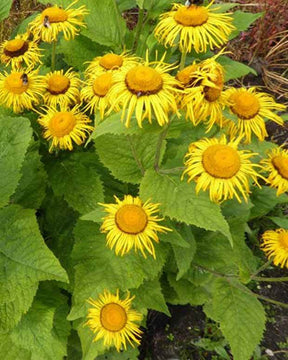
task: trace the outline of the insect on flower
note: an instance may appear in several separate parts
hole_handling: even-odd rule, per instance
[[[28,75],[25,73],[23,73],[23,75],[21,77],[23,85],[28,85]]]

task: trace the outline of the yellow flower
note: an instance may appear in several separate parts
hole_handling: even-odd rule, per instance
[[[122,256],[127,253],[133,248],[135,251],[140,250],[143,256],[146,258],[145,249],[155,258],[155,251],[152,239],[158,244],[159,240],[156,232],[162,232],[171,231],[170,229],[158,224],[163,219],[154,214],[159,211],[159,204],[154,204],[147,201],[143,204],[139,197],[133,197],[130,195],[125,195],[123,201],[119,200],[115,195],[116,204],[99,204],[105,207],[105,211],[109,214],[104,219],[101,229],[102,233],[108,233],[106,237],[108,246],[112,249],[115,247],[115,251],[116,255],[120,254]]]
[[[273,262],[276,266],[280,265],[282,269],[284,267],[288,268],[288,230],[280,228],[274,231],[272,230],[267,230],[262,236],[263,241],[261,247],[264,252],[265,252],[269,259],[273,258]]]
[[[115,346],[118,352],[119,352],[123,346],[125,350],[127,349],[126,340],[134,348],[134,342],[139,346],[142,332],[139,327],[135,322],[140,322],[142,319],[142,315],[138,312],[132,309],[131,308],[131,304],[134,297],[130,297],[129,291],[124,301],[119,298],[119,291],[118,289],[115,296],[105,289],[104,294],[100,294],[98,299],[94,301],[91,297],[88,301],[93,307],[88,309],[87,321],[86,323],[96,336],[93,341],[97,341],[103,338],[104,346],[107,347]]]
[[[65,40],[69,40],[74,38],[80,31],[77,26],[85,27],[83,20],[84,15],[89,14],[85,6],[81,6],[80,8],[76,9],[70,8],[80,0],[75,0],[65,9],[56,5],[47,8],[40,14],[28,25],[29,29],[33,34],[36,39],[39,38],[45,42],[50,43],[57,40],[59,33],[63,32]]]
[[[237,88],[232,88],[225,91],[223,95],[225,103],[229,105],[229,111],[237,116],[237,122],[229,122],[228,131],[231,137],[237,136],[244,137],[246,143],[250,143],[252,133],[254,133],[261,142],[268,136],[265,126],[264,118],[268,119],[275,122],[280,125],[283,125],[283,119],[271,110],[281,111],[285,110],[286,106],[275,102],[272,97],[264,93],[257,92],[255,86],[248,89],[244,88],[235,89]]]
[[[82,88],[81,93],[81,100],[87,103],[84,109],[90,111],[90,113],[94,113],[99,109],[101,119],[103,119],[106,110],[110,105],[106,95],[110,89],[112,85],[113,75],[111,72],[106,72],[93,78],[87,79],[86,86]]]
[[[104,72],[110,71],[115,72],[123,71],[129,67],[134,66],[138,64],[140,60],[138,57],[129,55],[130,54],[124,51],[120,55],[113,53],[108,53],[102,56],[95,57],[89,64],[84,74],[88,77],[95,77],[95,75],[100,75]]]
[[[39,104],[39,99],[42,94],[44,90],[44,87],[40,76],[37,76],[38,70],[32,71],[28,69],[26,70],[13,70],[9,73],[6,72],[0,73],[0,104],[8,108],[12,108],[15,113],[21,112],[25,109],[33,109],[35,105]]]
[[[288,191],[288,150],[283,149],[279,148],[275,148],[268,154],[268,158],[261,161],[264,171],[269,172],[268,178],[266,180],[268,184],[272,187],[277,189],[277,196],[278,196]]]
[[[41,63],[40,56],[41,58],[41,50],[38,46],[37,42],[29,40],[29,33],[24,33],[26,34],[17,35],[14,39],[5,41],[1,44],[0,49],[0,55],[2,63],[6,64],[6,66],[11,65],[13,70],[14,69],[16,70],[21,68],[24,63],[28,67],[34,67],[36,63]]]
[[[43,137],[49,141],[52,140],[49,151],[52,152],[54,148],[73,150],[73,142],[78,145],[81,145],[85,140],[88,134],[93,130],[93,126],[87,125],[92,122],[87,116],[79,111],[79,106],[75,106],[74,108],[70,109],[63,107],[59,111],[55,108],[52,107],[47,109],[45,114],[42,114],[38,120],[39,124],[43,126],[44,130]]]
[[[50,72],[44,77],[43,82],[46,89],[43,95],[44,102],[47,106],[56,107],[58,105],[61,107],[65,107],[69,105],[74,105],[79,102],[80,95],[80,91],[79,89],[81,82],[77,73],[72,71],[71,67],[65,74],[63,70],[58,71]]]
[[[220,202],[235,197],[241,203],[240,194],[246,202],[249,192],[249,177],[258,185],[257,180],[258,173],[253,168],[259,166],[251,163],[250,159],[255,153],[248,152],[247,150],[237,150],[240,139],[228,141],[224,135],[219,139],[215,138],[211,139],[206,138],[190,144],[188,152],[186,156],[187,159],[185,163],[186,168],[182,176],[188,174],[188,182],[193,180],[196,181],[196,193],[198,193],[201,189],[205,191],[209,189],[210,199],[214,202]]]
[[[135,66],[124,72],[114,73],[113,85],[107,96],[112,106],[109,112],[116,108],[123,108],[122,112],[121,121],[125,120],[125,126],[129,127],[131,118],[134,113],[139,127],[141,128],[143,120],[147,118],[150,124],[152,121],[152,117],[155,117],[161,127],[169,122],[169,113],[178,113],[176,100],[175,99],[176,87],[178,83],[175,78],[167,73],[176,66],[163,63],[164,56],[160,61],[153,61],[153,63],[149,63],[148,60],[143,64]]]
[[[207,6],[198,6],[194,4],[187,6],[180,4],[173,4],[172,10],[160,16],[160,21],[155,29],[155,35],[158,40],[164,43],[165,46],[172,46],[179,45],[180,51],[183,52],[189,52],[193,49],[198,53],[207,51],[207,48],[213,49],[214,47],[218,48],[222,45],[228,42],[228,37],[235,28],[232,24],[233,19],[230,15],[232,13],[218,13],[216,8],[210,8],[214,1],[214,0]]]

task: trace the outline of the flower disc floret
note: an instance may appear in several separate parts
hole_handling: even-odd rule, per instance
[[[240,194],[247,202],[249,191],[249,179],[252,179],[258,186],[257,179],[258,175],[254,168],[260,166],[255,164],[251,163],[250,158],[256,154],[243,150],[237,150],[240,139],[227,142],[226,137],[223,136],[219,139],[215,138],[211,139],[206,138],[190,144],[185,163],[186,168],[182,177],[187,173],[189,182],[193,180],[196,182],[196,193],[198,193],[201,189],[205,191],[209,189],[210,199],[215,202],[221,202],[234,197],[241,203]]]
[[[143,256],[146,258],[145,250],[147,250],[155,259],[155,249],[152,241],[159,242],[157,232],[163,232],[170,231],[170,229],[158,224],[162,219],[155,215],[153,215],[159,211],[159,204],[153,204],[148,201],[144,203],[137,197],[133,197],[130,195],[126,195],[122,201],[115,196],[116,204],[99,204],[105,207],[105,211],[109,214],[104,219],[101,229],[102,232],[107,233],[107,244],[111,249],[115,248],[115,253],[122,256],[127,253],[133,248],[135,251],[140,250]]]
[[[130,297],[129,291],[125,300],[120,300],[118,289],[115,296],[106,289],[103,294],[100,294],[98,300],[89,299],[88,302],[93,307],[89,308],[87,318],[88,320],[85,324],[92,330],[95,335],[94,341],[97,341],[103,338],[105,348],[106,347],[116,346],[115,347],[118,352],[123,348],[127,350],[127,341],[133,348],[135,343],[139,346],[142,333],[138,326],[135,322],[140,322],[142,319],[142,315],[138,312],[132,309],[132,301],[134,297]]]
[[[189,6],[178,4],[174,4],[171,11],[165,13],[160,16],[160,21],[156,27],[154,32],[156,37],[159,41],[163,42],[165,46],[179,46],[181,52],[190,52],[193,48],[197,53],[201,52],[205,52],[209,49],[218,48],[227,42],[230,34],[235,28],[232,24],[233,18],[231,17],[231,13],[218,13],[219,8],[210,8],[214,1],[211,1],[208,6],[200,6],[193,4]]]
[[[106,54],[99,59],[99,65],[103,67],[104,69],[108,70],[112,70],[120,68],[123,64],[124,59],[123,56],[117,54],[111,53],[107,53],[109,54]]]
[[[278,196],[288,191],[288,150],[280,148],[276,148],[271,151],[268,155],[267,159],[262,160],[263,170],[264,172],[268,172],[268,176],[266,182],[273,188],[277,188],[277,196]]]
[[[224,101],[228,106],[231,113],[237,116],[237,122],[232,121],[228,123],[227,130],[231,137],[239,136],[244,138],[244,143],[250,143],[252,134],[255,134],[258,139],[262,141],[268,136],[265,125],[264,119],[268,119],[280,125],[283,125],[283,119],[272,111],[281,111],[285,110],[286,106],[275,102],[272,97],[264,93],[258,92],[254,86],[248,89],[244,88],[235,89],[237,88],[231,88],[223,92],[223,97]]]
[[[140,65],[128,71],[126,75],[125,80],[127,87],[131,92],[135,94],[139,94],[139,96],[145,95],[156,94],[161,90],[163,85],[163,81],[161,75],[154,69],[148,66]]]
[[[40,14],[28,25],[29,29],[33,34],[36,39],[38,38],[45,42],[50,42],[57,41],[59,33],[63,33],[65,40],[69,40],[74,38],[80,32],[79,27],[85,27],[83,20],[84,15],[89,14],[85,6],[82,6],[77,9],[71,8],[79,1],[77,0],[71,2],[71,3],[68,7],[64,9],[56,5],[47,8]]]
[[[274,265],[278,266],[278,264],[281,268],[288,267],[288,230],[282,228],[274,230],[267,230],[262,236],[262,240],[261,249],[265,252],[269,259],[273,259]]]

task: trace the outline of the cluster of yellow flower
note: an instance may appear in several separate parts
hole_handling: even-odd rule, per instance
[[[249,185],[250,178],[257,184],[257,177],[261,177],[281,194],[288,190],[288,151],[279,148],[269,153],[267,159],[261,161],[261,165],[252,163],[250,159],[255,154],[247,150],[238,150],[239,142],[250,143],[253,133],[262,142],[267,135],[264,118],[283,125],[283,121],[273,110],[284,110],[285,106],[276,103],[272,97],[253,88],[224,88],[224,69],[216,60],[222,52],[211,58],[181,67],[175,77],[169,73],[178,67],[164,62],[165,55],[158,61],[149,62],[148,54],[144,60],[126,52],[119,54],[110,53],[95,58],[86,68],[84,82],[73,69],[53,71],[44,76],[39,76],[35,65],[41,63],[41,51],[38,45],[40,41],[56,42],[61,31],[67,41],[79,33],[79,26],[84,26],[83,17],[88,12],[84,6],[77,9],[71,7],[77,0],[66,9],[56,6],[48,7],[29,24],[27,32],[3,43],[0,48],[1,62],[11,66],[11,71],[0,74],[0,103],[16,112],[32,109],[40,114],[38,122],[44,129],[43,137],[51,142],[50,151],[56,148],[73,150],[73,142],[78,145],[82,144],[93,129],[90,118],[84,112],[94,113],[98,110],[102,119],[109,114],[122,111],[121,118],[127,128],[134,115],[140,129],[145,118],[150,124],[154,118],[160,126],[168,126],[172,114],[180,117],[182,112],[195,126],[202,122],[209,132],[215,124],[227,134],[219,138],[205,138],[190,144],[185,163],[186,168],[182,177],[187,173],[189,181],[196,181],[196,192],[209,190],[211,201],[220,202],[234,197],[241,202],[241,195],[246,201],[250,192]],[[188,5],[174,4],[172,10],[162,15],[160,21],[155,30],[155,36],[166,45],[178,45],[181,52],[185,54],[193,49],[199,53],[225,44],[234,28],[230,14],[222,14],[212,6],[213,0],[207,7],[194,5],[188,1]],[[107,245],[118,254],[123,255],[133,249],[140,250],[145,258],[145,250],[155,258],[153,241],[159,242],[157,233],[171,230],[158,224],[162,219],[155,215],[159,210],[159,204],[144,202],[127,194],[122,202],[116,197],[116,204],[102,204],[108,214],[100,229],[107,234]],[[141,320],[141,315],[130,309],[132,298],[128,295],[125,300],[120,300],[118,290],[115,296],[106,291],[95,301],[90,299],[90,304],[94,307],[89,310],[87,325],[96,333],[95,341],[103,337],[106,346],[114,345],[118,350],[128,342],[132,344],[132,340],[139,344],[140,330],[133,322]],[[255,171],[256,167],[270,174],[266,179]],[[223,115],[224,108],[236,118],[232,120]],[[287,233],[276,233],[283,238],[287,248]],[[42,114],[34,107],[42,103]],[[271,256],[275,256],[272,244],[269,249]],[[283,265],[283,257],[276,261]]]

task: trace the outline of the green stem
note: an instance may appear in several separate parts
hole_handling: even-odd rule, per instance
[[[154,168],[157,172],[159,171],[159,167],[160,157],[161,153],[162,143],[166,137],[168,131],[169,125],[169,123],[168,123],[165,129],[160,133],[158,141],[155,155]]]
[[[179,70],[183,70],[183,69],[185,66],[186,61],[186,57],[187,53],[186,52],[182,52],[181,54],[181,58],[180,63]]]
[[[132,52],[135,53],[138,47],[138,44],[140,36],[142,29],[142,27],[144,19],[144,9],[139,9],[138,18],[137,26],[136,27],[136,33],[132,49]]]
[[[251,275],[251,279],[254,279],[256,276],[257,275],[264,270],[269,267],[273,260],[269,260],[258,269],[257,270],[256,272]]]
[[[135,147],[132,140],[130,136],[128,135],[127,137],[131,150],[133,156],[137,164],[142,176],[144,176],[145,172],[145,170],[141,161],[138,157]]]
[[[278,278],[270,277],[271,278],[267,277],[255,277],[255,275],[252,279],[256,281],[265,282],[288,282],[288,277],[276,277]]]
[[[288,304],[277,301],[261,295],[254,293],[257,297],[259,299],[266,301],[284,308],[288,308]]]
[[[51,70],[54,71],[55,69],[56,53],[56,47],[57,41],[55,41],[57,40],[53,41],[52,46],[51,64]]]
[[[182,172],[185,168],[186,167],[174,167],[176,168],[166,169],[162,169],[158,171],[161,173],[166,174]]]

